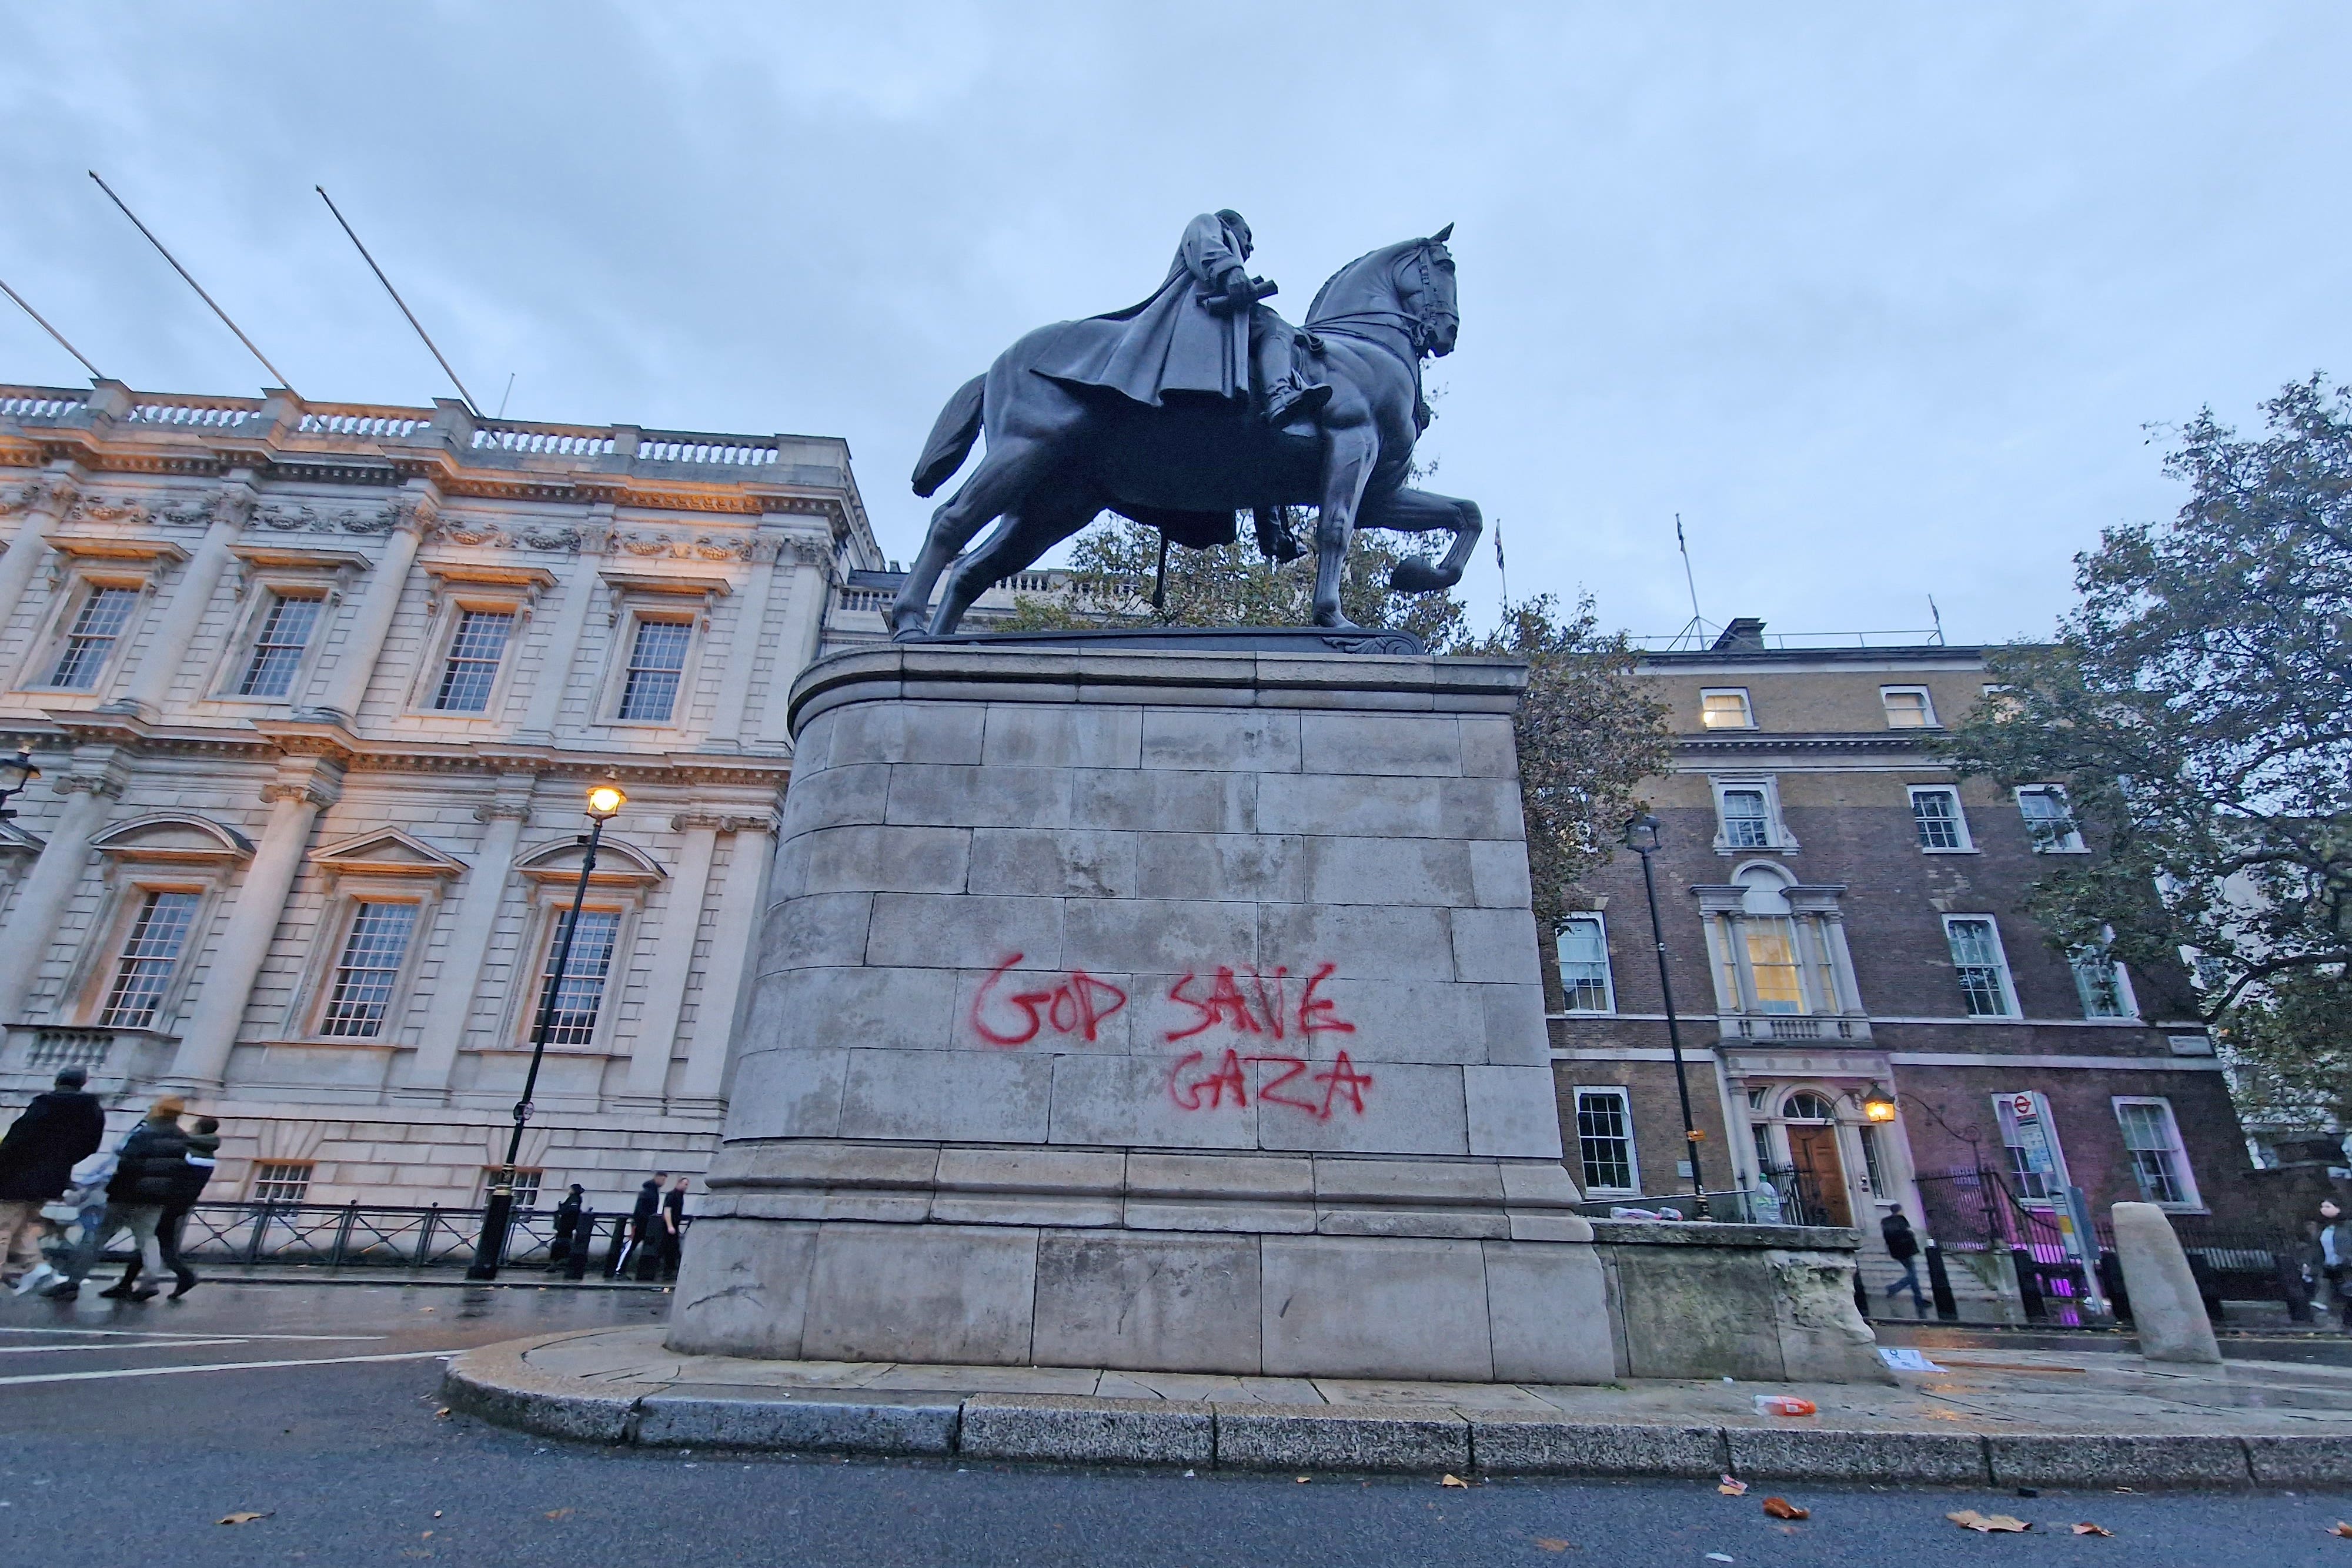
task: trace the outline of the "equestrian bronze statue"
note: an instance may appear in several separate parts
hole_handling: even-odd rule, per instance
[[[1040,328],[1022,338],[948,401],[913,476],[916,494],[929,497],[960,469],[984,432],[987,450],[979,466],[939,510],[889,615],[895,637],[947,636],[989,585],[1024,569],[1107,509],[1159,529],[1166,541],[1202,549],[1236,539],[1236,512],[1255,510],[1260,548],[1286,556],[1280,508],[1316,507],[1314,619],[1318,627],[1350,628],[1340,609],[1341,570],[1354,528],[1452,533],[1451,548],[1435,563],[1410,557],[1392,568],[1390,585],[1399,591],[1437,591],[1457,583],[1483,528],[1475,504],[1405,486],[1415,442],[1431,417],[1422,392],[1421,361],[1454,350],[1459,328],[1450,225],[1433,235],[1379,248],[1338,271],[1314,298],[1302,328],[1293,328],[1263,302],[1275,287],[1246,274],[1251,232],[1236,213],[1194,218],[1160,288],[1129,310]],[[977,548],[962,553],[992,521],[997,526]],[[935,612],[929,602],[943,572],[946,585]]]

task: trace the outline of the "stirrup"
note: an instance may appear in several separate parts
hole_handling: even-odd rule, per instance
[[[1268,399],[1264,418],[1268,425],[1279,429],[1303,420],[1310,420],[1328,403],[1334,391],[1329,384],[1314,384],[1295,390],[1284,389]]]

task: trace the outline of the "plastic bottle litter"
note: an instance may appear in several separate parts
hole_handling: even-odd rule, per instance
[[[1807,1416],[1818,1414],[1818,1407],[1813,1402],[1794,1396],[1775,1395],[1757,1395],[1753,1400],[1755,1411],[1760,1415],[1789,1416]]]

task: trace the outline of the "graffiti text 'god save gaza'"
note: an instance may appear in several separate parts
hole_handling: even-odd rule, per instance
[[[1337,967],[1325,962],[1309,977],[1293,977],[1284,965],[1268,973],[1251,967],[1219,967],[1209,983],[1189,971],[1172,981],[1165,999],[1181,1011],[1161,1032],[1166,1043],[1181,1042],[1219,1028],[1265,1042],[1328,1033],[1353,1034],[1356,1026],[1339,1016],[1333,1000],[1316,993]],[[1245,1067],[1258,1070],[1257,1103],[1288,1107],[1325,1120],[1342,1107],[1360,1116],[1372,1078],[1357,1071],[1343,1050],[1324,1071],[1312,1071],[1306,1057],[1228,1048],[1213,1070],[1205,1050],[1190,1051],[1171,1065],[1166,1087],[1176,1108],[1191,1111],[1248,1107],[1252,1095]],[[1044,977],[1018,991],[1011,974],[1024,956],[1016,952],[999,964],[975,990],[969,1015],[973,1030],[990,1044],[1011,1049],[1026,1045],[1048,1033],[1094,1042],[1103,1024],[1129,1005],[1124,988],[1080,970]],[[1301,1080],[1322,1085],[1319,1096],[1306,1089]]]

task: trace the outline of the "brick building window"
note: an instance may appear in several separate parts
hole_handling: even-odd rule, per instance
[[[1577,1088],[1576,1092],[1577,1133],[1582,1169],[1582,1184],[1588,1193],[1632,1194],[1641,1190],[1632,1134],[1628,1092],[1621,1087]]]
[[[272,592],[244,673],[236,687],[237,695],[281,698],[289,693],[312,635],[324,601],[321,596],[296,596]]]
[[[90,588],[69,625],[47,684],[55,687],[70,690],[94,690],[100,674],[110,659],[140,597],[139,590],[125,586],[100,585]]]
[[[1766,795],[1759,788],[1736,788],[1724,789],[1721,796],[1722,829],[1727,846],[1734,848],[1764,848],[1772,844],[1771,825]]]
[[[1931,852],[1964,852],[1973,849],[1957,789],[1948,786],[1913,786],[1908,790],[1917,844],[1922,851]]]
[[[417,906],[415,903],[358,903],[332,979],[331,993],[320,1021],[320,1034],[343,1038],[375,1038],[381,1031],[415,924]]]
[[[1755,725],[1748,693],[1745,688],[1728,688],[1701,691],[1701,727],[1709,729],[1730,728],[1754,728]]]
[[[2116,1097],[2113,1103],[2142,1200],[2175,1207],[2199,1207],[2197,1192],[2168,1100],[2153,1097]]]
[[[2018,1017],[2013,990],[1995,921],[1990,915],[1948,915],[1944,917],[1948,945],[1968,1015],[1974,1017]]]
[[[297,1204],[304,1201],[313,1168],[311,1162],[281,1162],[257,1163],[250,1183],[248,1197],[251,1201],[273,1204]]]
[[[1911,686],[1881,687],[1882,701],[1889,728],[1926,728],[1937,727],[1929,695],[1926,687]]]
[[[2038,853],[2084,852],[2086,848],[2074,820],[2063,788],[2054,784],[2019,789],[2016,797],[2032,850]]]
[[[2062,1152],[2046,1097],[2037,1092],[2000,1092],[1991,1096],[2009,1166],[2008,1173],[2019,1198],[2031,1203],[2054,1202],[2067,1184]]]
[[[513,612],[467,609],[461,611],[448,645],[440,679],[432,706],[438,711],[479,713],[487,710],[515,617]]]
[[[1566,996],[1566,1010],[1571,1013],[1603,1014],[1614,1013],[1613,990],[1604,923],[1599,913],[1580,913],[1567,916],[1557,940],[1560,973]]]
[[[583,909],[550,1019],[546,1042],[551,1045],[586,1045],[592,1042],[614,957],[621,915],[615,910]],[[571,917],[569,910],[561,910],[551,923],[541,979],[528,1027],[536,1028],[541,1010],[547,1007],[547,988],[553,977],[556,956]]]
[[[2075,948],[2069,955],[2070,965],[2085,1019],[2126,1019],[2137,1017],[2137,1007],[2123,967],[2115,961],[2104,942]]]
[[[125,941],[115,976],[97,1021],[108,1027],[144,1029],[152,1026],[184,948],[201,897],[192,891],[147,891]]]

